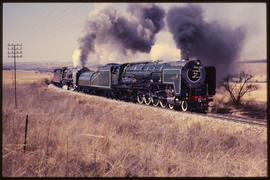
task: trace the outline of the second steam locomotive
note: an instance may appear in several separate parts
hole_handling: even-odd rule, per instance
[[[212,66],[203,66],[200,60],[191,60],[187,61],[178,61],[162,63],[158,62],[142,62],[118,64],[112,63],[98,67],[98,71],[92,71],[85,67],[81,69],[67,68],[66,67],[54,70],[53,83],[61,87],[65,86],[65,87],[90,94],[103,95],[107,97],[128,101],[138,102],[139,104],[143,104],[156,106],[167,107],[171,109],[175,108],[183,111],[192,110],[203,112],[207,111],[209,102],[210,102],[215,94],[216,84],[216,69]]]

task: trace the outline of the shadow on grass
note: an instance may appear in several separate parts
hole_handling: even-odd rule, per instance
[[[216,113],[223,114],[231,114],[232,112],[231,113],[231,108],[225,108],[227,107],[223,108],[218,108],[216,109]]]
[[[211,112],[221,114],[232,114],[236,108],[238,112],[239,111],[242,116],[250,117],[248,118],[265,119],[266,117],[266,104],[261,104],[257,103],[254,101],[248,101],[246,102],[241,103],[243,104],[236,105],[231,102],[223,103],[224,104],[220,103],[216,104],[212,107]]]
[[[241,105],[240,109],[242,110],[240,111],[244,111],[240,114],[251,118],[261,119],[265,119],[266,117],[266,103],[265,105],[259,104],[258,103],[249,101],[250,102],[247,102]]]
[[[231,102],[224,103],[220,103],[223,101],[216,103],[215,103],[211,110],[211,112],[221,114],[231,114],[232,112],[232,106]]]

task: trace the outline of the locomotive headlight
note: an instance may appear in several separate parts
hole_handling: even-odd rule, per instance
[[[199,104],[200,102],[201,104],[202,100],[199,96],[198,101]]]

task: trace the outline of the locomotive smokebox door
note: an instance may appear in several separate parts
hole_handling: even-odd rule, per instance
[[[205,80],[206,73],[205,72],[205,68],[201,65],[200,61],[188,61],[190,62],[186,63],[182,70],[182,78],[185,83],[186,84],[192,88],[198,88],[202,85],[204,84]]]

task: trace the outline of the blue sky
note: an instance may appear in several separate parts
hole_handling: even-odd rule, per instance
[[[30,61],[34,62],[47,61],[68,61],[72,62],[72,56],[76,48],[78,48],[78,39],[84,35],[83,31],[86,20],[90,18],[89,13],[95,8],[93,3],[3,3],[3,62],[12,62],[12,60],[7,58],[7,43],[23,43],[23,57],[20,61]],[[205,11],[204,15],[207,20],[230,24],[232,27],[243,26],[247,29],[247,37],[241,55],[240,59],[266,59],[266,3],[200,3]],[[167,28],[157,34],[156,43],[168,44],[171,49],[175,48],[172,37]],[[120,10],[124,10],[127,3],[113,3],[109,6]],[[175,3],[161,3],[160,5],[167,11],[171,6],[182,5]],[[140,54],[134,59],[150,58],[149,54]]]

